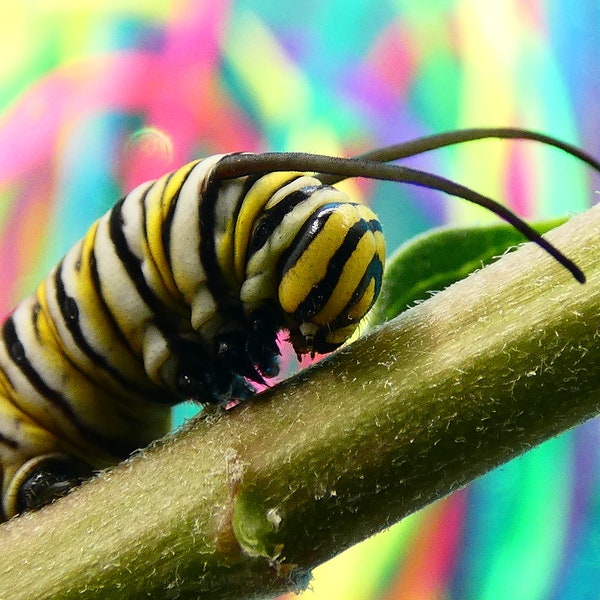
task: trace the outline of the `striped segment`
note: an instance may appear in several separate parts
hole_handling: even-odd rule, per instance
[[[299,323],[298,329],[309,341],[314,351],[322,353],[330,352],[348,339],[371,307],[379,294],[385,258],[385,243],[380,225],[372,211],[363,205],[351,203],[331,203],[319,207],[304,224],[280,260],[279,271],[279,301],[283,310]]]

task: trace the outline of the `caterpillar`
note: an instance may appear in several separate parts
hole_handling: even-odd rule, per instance
[[[378,218],[365,204],[352,201],[334,185],[349,177],[363,177],[424,186],[466,199],[494,211],[555,257],[580,283],[586,279],[579,267],[504,206],[463,186],[433,174],[399,165],[395,161],[448,145],[489,137],[529,139],[557,147],[600,171],[600,163],[577,148],[543,134],[507,128],[463,130],[435,135],[346,158],[302,153],[222,154],[194,161],[157,180],[136,187],[98,220],[40,284],[34,294],[24,299],[4,322],[0,342],[0,462],[2,477],[2,520],[49,503],[100,469],[115,464],[170,430],[170,407],[188,398],[203,404],[223,404],[232,398],[244,400],[254,393],[253,382],[261,384],[278,373],[277,333],[285,329],[297,355],[329,353],[345,343],[364,319],[379,294],[385,259],[385,242]]]

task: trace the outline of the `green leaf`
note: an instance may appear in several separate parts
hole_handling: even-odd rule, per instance
[[[370,324],[375,325],[393,318],[411,306],[428,298],[434,293],[442,290],[495,260],[507,251],[526,241],[525,237],[509,224],[499,224],[482,227],[442,228],[429,231],[408,241],[387,261],[381,294],[372,312]],[[567,219],[561,218],[532,225],[538,232],[544,233],[564,223]]]

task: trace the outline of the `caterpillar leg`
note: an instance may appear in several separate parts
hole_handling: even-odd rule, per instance
[[[274,311],[267,309],[258,309],[250,319],[248,329],[240,328],[240,330],[226,330],[214,336],[214,351],[218,361],[226,365],[236,378],[244,378],[263,385],[267,385],[263,377],[271,378],[279,374],[279,358],[280,352],[276,339],[276,332],[282,327],[273,320]]]
[[[212,366],[200,365],[196,362],[189,361],[181,367],[177,381],[177,390],[181,398],[192,400],[205,404],[223,405],[233,399],[242,400],[247,399],[257,391],[242,377],[235,374],[224,364],[219,368]]]
[[[272,377],[277,375],[279,370],[278,359],[279,351],[274,340],[269,346],[258,343],[243,332],[230,331],[214,337],[214,358],[206,359],[194,353],[188,353],[181,362],[177,382],[178,393],[184,398],[212,404],[225,404],[231,400],[245,400],[257,392],[248,380],[265,385],[264,377]]]
[[[4,507],[5,514],[8,518],[27,511],[38,509],[65,495],[73,488],[92,476],[93,472],[92,468],[83,462],[65,454],[49,454],[35,457],[26,462],[15,475],[5,496]]]
[[[230,332],[216,337],[215,342],[217,355],[234,373],[258,383],[265,384],[264,377],[273,377],[277,375],[279,370],[278,359],[278,350],[274,351],[270,347],[257,344],[253,340],[242,333]]]
[[[257,310],[244,324],[237,314],[222,322],[212,335],[212,342],[208,352],[204,340],[171,340],[171,348],[179,357],[179,363],[176,384],[178,394],[183,398],[211,404],[223,405],[232,400],[243,400],[253,395],[256,391],[250,382],[266,385],[265,378],[275,377],[279,372],[279,358],[280,352],[276,340],[277,332],[282,326],[273,324],[273,311]]]

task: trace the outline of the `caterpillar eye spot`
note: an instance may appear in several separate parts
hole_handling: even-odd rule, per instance
[[[63,305],[63,311],[66,319],[70,321],[77,321],[79,316],[79,310],[76,302],[74,298],[67,297]]]
[[[249,249],[249,253],[254,253],[264,246],[268,240],[272,229],[268,222],[263,221],[259,223],[254,231]]]

